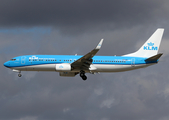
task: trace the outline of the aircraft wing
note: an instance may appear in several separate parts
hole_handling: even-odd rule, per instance
[[[101,40],[95,49],[94,49],[90,52],[85,55],[77,60],[70,65],[75,69],[87,70],[85,69],[89,70],[89,67],[92,71],[92,68],[90,68],[90,64],[91,65],[93,60],[92,59],[94,56],[100,49],[103,42],[103,39],[101,39]]]

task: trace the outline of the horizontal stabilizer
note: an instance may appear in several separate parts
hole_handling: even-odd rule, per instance
[[[144,61],[157,61],[162,55],[162,53],[160,53],[147,59]]]

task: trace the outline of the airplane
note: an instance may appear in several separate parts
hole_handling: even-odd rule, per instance
[[[4,63],[4,66],[11,69],[15,72],[18,72],[18,76],[21,77],[21,71],[52,71],[59,72],[60,76],[67,77],[73,77],[79,74],[82,79],[85,80],[87,79],[86,73],[90,73],[93,74],[103,72],[120,72],[138,69],[140,68],[144,68],[158,63],[159,59],[162,55],[162,53],[158,53],[159,48],[163,34],[164,30],[163,28],[158,28],[152,35],[142,46],[139,50],[133,53],[128,54],[120,56],[95,56],[96,54],[100,49],[102,45],[103,42],[103,38],[98,44],[95,49],[85,55],[54,55],[26,55],[15,57],[8,61]]]

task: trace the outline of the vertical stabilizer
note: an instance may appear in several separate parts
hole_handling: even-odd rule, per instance
[[[160,28],[156,30],[153,34],[143,45],[139,50],[133,53],[125,55],[124,56],[140,57],[150,57],[156,55],[157,55],[160,45],[164,30],[163,28]]]

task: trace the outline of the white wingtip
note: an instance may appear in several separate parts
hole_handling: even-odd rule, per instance
[[[95,49],[100,49],[102,45],[104,39],[101,39],[101,40]]]

